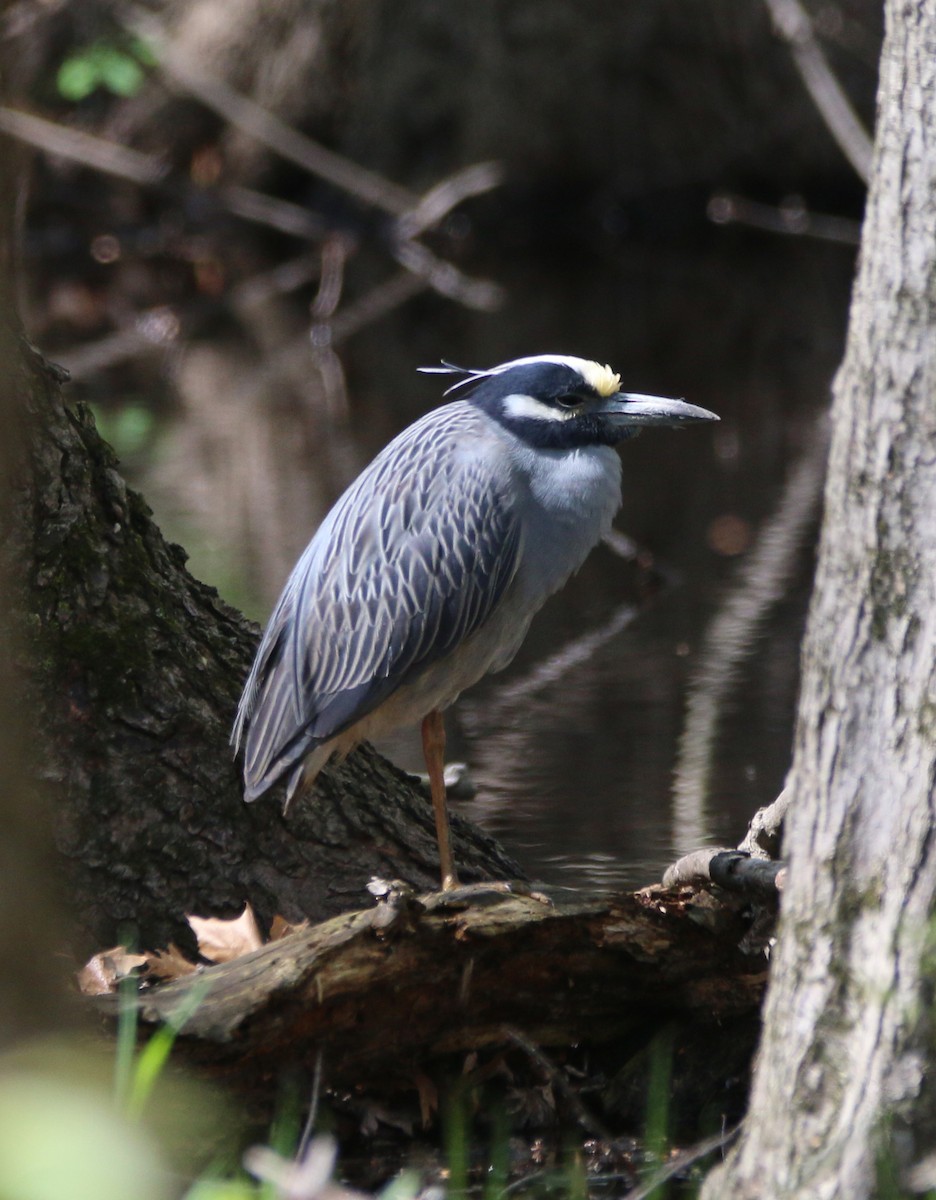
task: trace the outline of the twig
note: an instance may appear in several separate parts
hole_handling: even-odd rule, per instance
[[[726,890],[753,900],[775,902],[783,889],[786,876],[786,862],[755,857],[745,851],[719,848],[705,848],[686,855],[666,869],[662,882],[665,888],[676,888],[681,886],[714,883]]]
[[[807,237],[849,245],[856,245],[860,243],[861,223],[852,219],[812,213],[797,199],[778,206],[767,205],[728,193],[720,193],[712,196],[707,208],[708,218],[717,224],[740,224],[782,235]]]
[[[328,323],[314,326],[310,335],[313,346],[325,344],[334,346],[391,312],[416,295],[425,290],[429,280],[404,270],[374,287],[362,297],[344,307]],[[308,339],[302,338],[302,344],[308,345]]]
[[[94,135],[88,134],[28,113],[0,106],[0,131],[45,152],[142,186],[153,186],[184,199],[197,198],[201,204],[212,201],[243,219],[303,238],[318,239],[325,233],[326,225],[322,218],[292,203],[240,186],[201,189],[171,177],[168,165],[154,155],[147,155]]]
[[[349,239],[341,233],[336,233],[323,241],[321,253],[321,271],[319,289],[311,305],[311,314],[314,321],[326,321],[333,316],[341,298],[345,274],[345,267],[349,253],[352,247]]]
[[[497,162],[485,162],[472,165],[457,172],[429,189],[409,212],[403,215],[398,222],[398,231],[401,239],[412,239],[436,225],[454,208],[464,200],[491,190],[503,181],[504,175],[502,167]]]
[[[48,153],[81,163],[103,172],[146,186],[162,183],[169,173],[169,166],[154,156],[144,154],[80,131],[69,128],[30,114],[3,106],[0,110],[0,130],[20,140],[42,149]]]
[[[414,240],[416,233],[423,232],[465,198],[494,188],[503,178],[497,165],[488,162],[464,169],[433,187],[423,197],[320,145],[220,79],[207,72],[202,62],[196,63],[171,43],[159,21],[135,6],[123,8],[123,21],[131,30],[154,47],[161,70],[171,84],[180,87],[231,124],[286,159],[345,192],[397,218],[392,252],[399,263],[423,278],[438,292],[473,308],[489,311],[501,305],[504,292],[495,284],[471,279],[452,264],[444,262]]]
[[[540,1048],[519,1031],[508,1026],[503,1031],[508,1040],[524,1051],[547,1079],[563,1096],[571,1107],[579,1123],[585,1131],[602,1140],[609,1141],[613,1140],[610,1133],[597,1118],[590,1113],[561,1071],[553,1064]]]
[[[862,180],[867,184],[870,180],[873,149],[873,143],[833,72],[817,39],[809,16],[798,0],[765,0],[776,28],[789,45],[794,62],[819,112],[831,134]]]
[[[675,1175],[691,1166],[715,1151],[726,1147],[739,1133],[741,1126],[740,1122],[729,1130],[705,1140],[677,1155],[661,1168],[643,1185],[626,1193],[622,1200],[648,1200],[660,1186]]]
[[[261,365],[243,380],[240,390],[254,393],[287,372],[308,366],[311,354],[333,348],[363,328],[394,310],[427,288],[427,281],[404,271],[375,287],[358,300],[348,305],[329,321],[314,324],[309,334],[296,338],[265,358]]]
[[[206,189],[204,194],[215,199],[230,212],[246,220],[272,228],[287,234],[316,241],[325,236],[329,227],[321,216],[297,204],[238,185],[225,185],[215,189]]]
[[[179,340],[182,331],[188,333],[197,319],[203,319],[230,306],[236,311],[249,309],[275,296],[293,291],[316,277],[320,270],[320,258],[317,253],[297,257],[267,272],[259,273],[235,287],[229,296],[217,301],[200,300],[180,314],[167,307],[158,307],[138,314],[131,324],[91,343],[62,349],[57,356],[68,371],[72,381],[77,381],[143,353],[163,350]]]
[[[848,218],[811,213],[800,201],[791,201],[778,206],[767,205],[728,193],[719,193],[711,197],[707,207],[707,216],[716,224],[739,224],[781,235],[810,237],[821,240],[850,245],[859,245],[862,223]]]
[[[296,1161],[300,1162],[305,1160],[312,1137],[317,1119],[322,1079],[323,1055],[321,1049],[317,1052],[313,1077],[312,1092],[307,1117],[295,1156]]]
[[[395,216],[402,216],[417,206],[419,198],[410,191],[328,149],[296,130],[254,101],[238,92],[223,80],[211,74],[203,61],[195,62],[171,42],[160,22],[134,4],[119,9],[123,23],[153,48],[160,70],[170,83],[190,94],[229,123],[286,159],[359,199]]]
[[[131,326],[108,335],[88,345],[63,350],[56,356],[68,371],[72,381],[77,381],[144,352],[163,351],[178,340],[181,321],[171,308],[159,307],[139,314]]]
[[[498,285],[488,281],[472,279],[451,264],[439,258],[419,242],[412,240],[404,240],[397,243],[392,252],[397,262],[415,275],[425,280],[427,284],[440,294],[459,301],[467,307],[484,311],[493,311],[503,303],[504,290]]]
[[[317,252],[304,254],[279,265],[268,271],[261,272],[235,286],[230,297],[231,305],[237,309],[248,309],[253,308],[277,296],[288,294],[317,278],[321,272],[321,255]]]

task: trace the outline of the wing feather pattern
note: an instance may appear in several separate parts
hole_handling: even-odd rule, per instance
[[[383,451],[341,497],[298,562],[269,621],[240,704],[232,740],[245,748],[245,798],[254,800],[314,749],[373,711],[399,687],[457,647],[482,625],[498,604],[517,567],[520,538],[519,520],[508,498],[509,463],[481,413],[460,401],[431,413],[405,431]]]

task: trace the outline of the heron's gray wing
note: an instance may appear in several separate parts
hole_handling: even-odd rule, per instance
[[[480,627],[499,602],[517,567],[521,528],[509,492],[511,473],[503,445],[490,434],[487,418],[466,404],[456,403],[429,414],[388,446],[338,501],[299,562],[269,623],[241,703],[234,740],[246,734],[245,773],[248,800],[259,795],[310,751],[373,711],[395,690],[454,649]]]

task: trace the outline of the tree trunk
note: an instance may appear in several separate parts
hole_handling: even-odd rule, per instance
[[[15,353],[6,361],[28,419],[27,452],[15,483],[11,533],[0,543],[19,585],[15,596],[41,714],[37,756],[54,801],[56,846],[67,864],[65,898],[86,944],[95,949],[115,941],[128,926],[147,947],[189,938],[184,913],[231,914],[249,900],[261,916],[318,919],[361,905],[371,874],[402,878],[423,889],[438,884],[438,866],[431,806],[412,780],[365,747],[341,767],[324,773],[313,797],[284,820],[276,792],[246,807],[228,741],[236,701],[256,646],[257,629],[185,570],[183,550],[164,541],[141,497],[127,488],[85,407],[64,405],[54,371],[12,336]],[[455,852],[464,878],[516,877],[521,869],[470,823],[454,818]]]
[[[707,1181],[704,1197],[792,1197],[860,1199],[874,1192],[876,1172],[893,1167],[896,1145],[916,1157],[930,1146],[924,1090],[935,1052],[929,1021],[932,964],[931,917],[936,881],[936,842],[933,837],[936,764],[936,408],[936,6],[889,0],[882,62],[875,161],[845,358],[834,388],[833,439],[819,567],[804,650],[802,690],[787,822],[787,847],[791,868],[765,1013],[764,1033],[744,1137],[726,1165]]]

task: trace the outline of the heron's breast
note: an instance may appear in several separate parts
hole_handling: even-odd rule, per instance
[[[521,507],[523,527],[523,551],[516,583],[535,610],[581,566],[588,554],[607,532],[621,503],[620,460],[611,447],[588,447],[578,451],[560,453],[540,452],[529,457],[527,468],[528,490]]]

